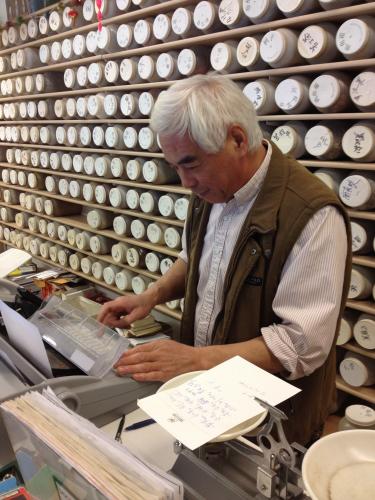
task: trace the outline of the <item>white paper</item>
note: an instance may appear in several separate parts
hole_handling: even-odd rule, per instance
[[[23,317],[0,300],[0,309],[9,338],[11,343],[31,361],[45,375],[49,378],[52,378],[52,372],[50,363],[47,356],[46,350],[39,332],[38,328]]]
[[[166,430],[189,448],[193,450],[243,422],[262,413],[264,409],[253,398],[257,397],[274,406],[298,393],[299,389],[247,361],[240,357],[236,356],[186,382],[175,388],[163,391],[138,401],[138,406],[153,418]]]
[[[16,269],[27,262],[27,261],[31,260],[31,255],[24,251],[19,249],[12,248],[1,253],[0,256],[0,278],[3,278]]]

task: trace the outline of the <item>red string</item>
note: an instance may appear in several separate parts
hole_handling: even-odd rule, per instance
[[[102,28],[102,22],[103,18],[101,8],[102,10],[102,0],[96,0],[97,11],[98,27],[98,31],[101,32]]]

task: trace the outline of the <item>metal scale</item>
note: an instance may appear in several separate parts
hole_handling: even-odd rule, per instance
[[[283,428],[282,421],[288,419],[282,411],[256,398],[258,403],[269,411],[269,420],[257,435],[257,446],[250,442],[244,444],[247,440],[238,441],[234,440],[223,443],[213,444],[200,448],[197,455],[188,450],[179,442],[175,441],[175,450],[179,455],[175,465],[171,472],[183,480],[185,488],[185,499],[190,500],[247,500],[251,499],[260,500],[305,500],[309,498],[304,493],[301,471],[301,464],[306,449],[295,443],[291,444],[287,441]]]

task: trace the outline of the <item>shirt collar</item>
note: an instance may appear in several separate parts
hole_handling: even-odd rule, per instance
[[[250,202],[254,200],[259,193],[268,170],[271,158],[272,150],[271,144],[267,140],[263,140],[262,143],[267,149],[265,157],[263,161],[255,173],[244,186],[241,187],[234,195],[234,199],[239,206]]]

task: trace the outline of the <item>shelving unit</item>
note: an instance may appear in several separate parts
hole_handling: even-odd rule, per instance
[[[0,74],[0,83],[5,79],[52,72],[62,76],[65,69],[98,62],[117,61],[127,58],[131,58],[190,48],[212,47],[216,43],[231,40],[238,41],[247,36],[262,35],[271,30],[282,28],[301,30],[307,26],[331,22],[337,25],[350,18],[361,16],[375,16],[375,1],[338,9],[317,12],[296,17],[282,18],[268,22],[250,25],[229,30],[224,25],[214,32],[176,40],[163,42],[122,50],[114,50],[46,65]],[[312,79],[326,72],[337,71],[346,73],[352,77],[363,71],[375,70],[375,57],[355,60],[335,60],[326,63],[312,64],[304,63],[285,67],[238,71],[227,74],[227,77],[241,83],[263,78],[278,80],[295,75],[306,75]],[[118,79],[116,84],[104,83],[98,86],[70,89],[57,89],[49,92],[6,96],[0,97],[0,105],[41,100],[50,100],[99,94],[139,92],[165,89],[175,80],[134,83],[121,83]],[[11,169],[63,178],[76,179],[111,186],[122,186],[144,190],[188,196],[191,192],[179,185],[162,185],[116,178],[106,178],[69,171],[39,168],[1,161],[0,169]],[[183,221],[135,210],[121,209],[64,196],[38,189],[0,182],[0,189],[8,189],[81,205],[84,209],[99,208],[111,213],[121,214],[182,229]],[[261,124],[275,127],[286,121],[302,121],[312,125],[321,121],[339,120],[354,123],[360,120],[375,121],[375,111],[361,112],[353,106],[340,113],[320,113],[312,109],[300,114],[284,114],[280,112],[258,116]],[[0,146],[5,148],[37,150],[51,152],[58,151],[76,154],[93,154],[124,158],[164,159],[163,154],[159,152],[91,147],[80,147],[3,141]],[[167,247],[131,238],[118,236],[113,230],[96,230],[90,227],[82,216],[51,217],[0,201],[0,207],[7,206],[19,212],[25,212],[95,234],[100,234],[112,240],[129,244],[175,258],[179,252]],[[83,123],[95,125],[135,125],[148,126],[149,117],[135,118],[91,118],[81,119],[31,119],[1,120],[0,126],[24,125],[29,126],[56,125],[79,125]],[[171,13],[179,7],[194,7],[200,0],[168,0],[146,8],[135,10],[103,20],[103,26],[118,26],[124,23],[135,23],[138,19],[152,18],[161,13]],[[349,171],[375,172],[375,162],[353,162],[348,158],[330,161],[305,157],[298,159],[302,164],[314,170],[320,168],[342,171],[349,175]],[[32,41],[0,50],[0,56],[7,56],[21,48],[38,48],[43,45],[97,30],[97,23],[93,22]],[[104,262],[135,271],[141,275],[156,279],[158,274],[126,265],[119,265],[108,255],[97,255],[87,251],[82,251],[58,240],[61,246]],[[369,402],[375,403],[375,388],[351,388],[338,377],[337,386],[340,390],[356,395]],[[347,309],[375,315],[375,301],[347,300]],[[375,255],[354,255],[353,264],[375,270]],[[375,221],[375,211],[348,210],[350,217],[359,221]],[[360,348],[351,342],[342,347],[374,359],[375,355]],[[157,309],[176,319],[181,319],[181,313],[161,306]],[[113,291],[117,289],[82,273],[75,273]],[[2,226],[35,235],[27,229],[18,229],[13,222],[2,222]],[[53,9],[53,5],[34,14],[39,16]],[[37,234],[44,241],[54,241],[44,235]],[[9,241],[1,241],[9,245]]]

